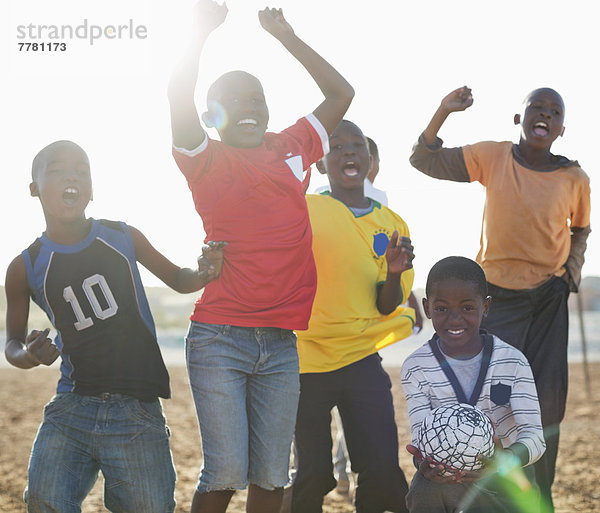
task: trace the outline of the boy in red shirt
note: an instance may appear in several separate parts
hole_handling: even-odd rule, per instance
[[[306,329],[316,288],[316,272],[311,249],[312,238],[304,192],[303,171],[328,152],[328,134],[337,126],[353,98],[353,88],[327,62],[297,37],[279,9],[266,9],[259,12],[260,23],[305,67],[326,97],[314,112],[279,134],[266,133],[269,115],[260,80],[243,71],[232,71],[220,77],[208,90],[208,110],[201,116],[206,125],[216,128],[222,141],[207,138],[193,100],[200,54],[208,35],[226,19],[227,7],[203,0],[196,6],[193,42],[170,83],[169,92],[175,160],[187,180],[208,239],[218,234],[227,244],[220,285],[206,289],[196,304],[187,341],[186,358],[202,436],[203,465],[191,511],[224,512],[234,490],[249,487],[247,511],[278,512],[287,478],[288,463],[299,392],[298,360],[293,329]]]

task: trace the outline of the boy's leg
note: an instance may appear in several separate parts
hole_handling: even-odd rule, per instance
[[[95,453],[105,480],[105,504],[108,510],[114,513],[121,513],[137,511],[148,513],[166,513],[174,511],[175,505],[174,497],[175,473],[169,446],[169,434],[159,400],[151,402],[141,402],[136,399],[118,394],[106,394],[103,398],[97,397],[89,399],[98,403],[98,421],[95,436]]]
[[[96,413],[82,402],[83,397],[70,393],[56,395],[45,408],[44,420],[39,429],[33,446],[28,469],[28,484],[25,493],[25,499],[29,513],[47,512],[76,513],[81,512],[81,504],[92,488],[98,476],[98,466],[91,456],[93,431]]]
[[[283,496],[283,487],[288,484],[289,472],[290,450],[294,429],[299,393],[299,368],[295,334],[291,331],[275,328],[254,328],[252,332],[258,352],[257,357],[252,361],[253,371],[247,381],[247,401],[249,444],[249,463],[248,478],[250,485],[248,493],[247,509],[248,513],[278,513],[280,508]]]
[[[546,451],[540,460],[534,464],[536,480],[540,488],[542,499],[549,506],[549,511],[553,511],[551,489],[554,478],[556,459],[558,451],[559,425],[564,415],[567,395],[568,373],[567,345],[568,341],[568,310],[567,303],[569,292],[567,283],[558,277],[554,277],[533,291],[512,291],[490,285],[490,293],[493,299],[489,314],[482,324],[489,331],[522,351],[530,363],[535,380],[539,399],[546,443]]]
[[[333,474],[331,424],[331,410],[336,403],[342,387],[339,370],[331,372],[302,374],[300,378],[301,390],[296,423],[295,440],[298,457],[296,477],[292,491],[292,513],[320,513],[322,509],[323,498],[327,493],[335,488],[336,484]]]
[[[405,498],[408,486],[398,462],[398,438],[395,420],[390,378],[381,365],[381,357],[377,354],[373,354],[342,369],[345,381],[345,393],[338,406],[341,415],[352,468],[358,475],[355,504],[358,513],[374,513],[386,511],[399,512],[406,512]]]
[[[554,511],[551,489],[554,481],[559,442],[560,423],[565,415],[568,386],[568,308],[569,286],[562,278],[555,277],[535,291],[535,313],[532,328],[532,336],[524,352],[530,362],[535,380],[540,404],[546,444],[546,451],[534,465],[536,480],[540,488],[542,500],[546,505],[548,511]]]
[[[457,511],[463,511],[457,508],[463,497],[468,491],[468,486],[460,484],[440,484],[428,480],[418,471],[415,473],[406,497],[406,503],[409,513],[454,513]]]
[[[246,400],[247,380],[253,369],[258,353],[252,329],[225,325],[216,325],[192,322],[186,341],[186,359],[191,388],[198,417],[202,442],[203,464],[192,504],[191,512],[220,512],[225,511],[233,490],[246,488],[248,481],[248,422]]]
[[[488,474],[468,488],[460,503],[459,510],[465,513],[547,513],[546,509],[540,510],[540,501],[539,488],[535,485],[534,469],[530,466],[502,474],[496,473]]]

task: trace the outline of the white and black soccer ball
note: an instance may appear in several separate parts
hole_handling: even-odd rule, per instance
[[[480,409],[471,405],[459,403],[447,406],[441,406],[435,409],[423,420],[418,433],[418,447],[423,457],[445,467],[442,475],[451,475],[461,471],[471,471],[480,469],[484,464],[480,457],[487,458],[493,456],[495,447],[493,439],[494,431],[493,424],[487,415]]]

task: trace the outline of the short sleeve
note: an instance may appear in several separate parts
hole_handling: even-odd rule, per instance
[[[329,152],[329,137],[324,127],[314,114],[309,114],[296,122],[295,124],[278,134],[277,139],[286,141],[286,144],[290,145],[290,151],[293,151],[293,147],[296,147],[298,152],[302,155],[304,171],[311,165],[316,162]]]
[[[172,154],[178,167],[189,183],[196,181],[206,173],[210,165],[210,155],[209,144],[213,142],[209,138],[206,133],[204,140],[197,148],[190,150],[173,146],[172,150]]]
[[[482,142],[471,145],[467,145],[462,148],[465,163],[469,176],[471,182],[477,181],[484,185],[487,184],[488,173],[490,168],[490,159],[493,158],[493,150],[496,143],[488,142]]]

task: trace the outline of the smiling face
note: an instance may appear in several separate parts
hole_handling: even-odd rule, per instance
[[[366,140],[360,128],[350,121],[344,120],[338,125],[329,138],[330,151],[318,164],[319,170],[327,174],[333,192],[364,187],[364,181],[370,168],[370,156]]]
[[[33,181],[30,185],[31,195],[39,197],[48,223],[53,220],[68,221],[84,219],[84,211],[92,196],[92,186],[89,161],[85,152],[77,145],[69,141],[59,141],[44,148],[35,158],[32,169]]]
[[[261,146],[269,119],[269,114],[262,86],[257,78],[243,71],[233,71],[222,76],[211,86],[208,97],[209,109],[204,116],[205,121],[216,128],[223,142],[231,146],[241,148],[249,148]]]
[[[434,328],[439,337],[442,351],[448,356],[456,358],[468,358],[478,354],[482,347],[482,342],[479,331],[480,325],[483,318],[489,312],[490,298],[484,298],[477,283],[457,278],[449,277],[438,281],[433,284],[427,298],[423,300],[424,312],[432,322]]]
[[[564,131],[564,103],[560,95],[552,89],[548,88],[543,88],[536,90],[529,94],[525,101],[525,107],[523,115],[515,115],[515,124],[521,124],[521,139],[533,148],[542,150],[549,149],[556,138],[562,135]]]

